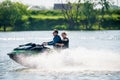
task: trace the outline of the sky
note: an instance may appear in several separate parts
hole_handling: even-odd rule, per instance
[[[53,7],[54,3],[61,3],[61,0],[11,0],[14,1],[18,1],[28,5],[35,5],[44,6],[48,8],[51,7]],[[113,1],[116,6],[118,4],[120,7],[120,0],[112,0],[112,3]],[[68,0],[62,0],[64,2]],[[70,0],[73,1],[77,1],[75,0]],[[0,1],[4,1],[2,0],[0,0]],[[95,0],[95,1],[96,1],[97,0]],[[118,1],[118,2],[117,3],[117,1]]]

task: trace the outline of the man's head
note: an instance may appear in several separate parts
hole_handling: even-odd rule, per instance
[[[64,32],[60,35],[64,38],[66,38],[67,34]]]
[[[58,30],[54,30],[53,35],[54,36],[58,35]]]

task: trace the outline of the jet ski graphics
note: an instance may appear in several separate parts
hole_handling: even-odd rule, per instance
[[[50,48],[46,47],[43,45],[41,45],[33,43],[27,43],[29,44],[19,45],[20,46],[14,49],[13,50],[10,54],[9,52],[8,55],[11,59],[20,64],[27,67],[31,67],[30,66],[26,66],[27,63],[25,63],[21,62],[25,59],[24,58],[32,56],[41,54],[47,52],[48,53],[52,50]]]

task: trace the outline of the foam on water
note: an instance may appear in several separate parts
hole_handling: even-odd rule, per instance
[[[41,70],[45,70],[50,71],[48,70],[57,71],[82,71],[86,70],[99,71],[120,71],[120,54],[119,54],[109,51],[93,50],[80,47],[79,48],[69,49],[57,52],[55,52],[55,51],[49,54],[45,53],[41,55],[38,55],[29,57],[25,57],[21,59],[22,63],[23,63],[28,66],[33,67],[35,67]]]

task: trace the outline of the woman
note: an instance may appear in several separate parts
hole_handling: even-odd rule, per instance
[[[68,40],[67,35],[64,31],[61,35],[63,39],[62,38],[62,43],[56,43],[56,46],[59,46],[63,48],[64,49],[69,48],[69,38]]]

